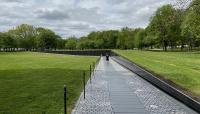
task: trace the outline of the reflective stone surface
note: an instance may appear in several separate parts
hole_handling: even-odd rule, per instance
[[[168,95],[141,78],[118,64],[111,59],[109,62],[104,59],[106,58],[101,58],[100,62],[96,69],[95,73],[92,79],[91,85],[88,81],[86,88],[86,99],[84,100],[82,93],[72,113],[73,114],[197,114],[197,113],[183,104]]]

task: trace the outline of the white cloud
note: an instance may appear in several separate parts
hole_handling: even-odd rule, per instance
[[[129,27],[145,27],[148,25],[150,16],[155,12],[157,8],[165,4],[166,4],[171,2],[175,0],[0,0],[1,4],[0,5],[0,18],[1,16],[0,25],[0,31],[5,31],[18,25],[23,23],[32,24],[32,25],[46,27],[52,29],[64,37],[73,35],[78,36],[86,35],[92,31],[112,29],[119,29],[126,26]]]
[[[65,12],[60,10],[50,9],[38,9],[33,13],[37,14],[37,17],[42,18],[48,20],[61,20],[69,18],[68,14]]]

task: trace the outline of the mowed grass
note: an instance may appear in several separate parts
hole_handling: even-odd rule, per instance
[[[36,114],[40,114],[44,113],[51,114],[59,114],[63,112],[63,85],[66,84],[68,88],[68,112],[71,111],[78,98],[83,87],[82,82],[82,77],[83,71],[87,70],[87,75],[89,72],[89,65],[96,61],[97,57],[72,56],[54,54],[50,54],[29,52],[21,52],[17,53],[0,53],[0,113],[17,114],[27,114],[31,113]]]
[[[196,52],[162,52],[142,51],[135,51],[127,50],[129,51],[121,50],[115,50],[115,52],[125,57],[148,70],[168,80],[169,80],[182,87],[187,91],[191,92],[194,95],[196,95],[200,97],[200,53]]]

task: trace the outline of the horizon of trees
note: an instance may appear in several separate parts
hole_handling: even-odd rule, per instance
[[[29,51],[36,50],[55,49],[63,49],[64,47],[65,42],[64,41],[61,37],[51,30],[50,29],[42,28],[41,27],[37,28],[31,25],[25,24],[21,24],[23,25],[20,25],[15,28],[3,33],[0,33],[0,49],[4,51],[24,50]]]
[[[130,28],[126,27],[119,30],[112,30],[91,32],[89,35],[79,38],[74,37],[70,37],[66,39],[63,39],[58,35],[50,29],[42,28],[37,28],[31,25],[24,24],[20,25],[13,29],[3,33],[0,33],[0,49],[10,51],[18,49],[32,50],[59,49],[68,49],[72,50],[79,49],[136,49],[134,48],[141,49],[148,49],[159,48],[165,51],[170,48],[175,49],[180,48],[181,50],[185,48],[191,50],[194,48],[200,47],[200,0],[193,0],[186,8],[180,7],[176,7],[169,4],[161,7],[157,9],[157,10],[151,18],[149,24],[146,28]]]
[[[80,49],[116,49],[114,48],[121,49],[135,49],[133,48],[142,49],[148,49],[159,48],[165,51],[170,48],[171,49],[175,49],[180,48],[182,51],[185,47],[192,51],[192,49],[200,46],[200,0],[192,0],[190,4],[185,8],[184,7],[187,1],[182,0],[179,5],[184,5],[179,7],[168,4],[161,7],[157,9],[157,10],[151,18],[149,25],[145,28],[129,28],[127,27],[123,28],[119,31],[116,30],[100,31],[90,33],[87,37],[82,37],[77,43],[77,48]]]

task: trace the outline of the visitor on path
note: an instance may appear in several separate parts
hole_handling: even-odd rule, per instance
[[[107,52],[106,57],[106,61],[109,61],[109,56]]]

